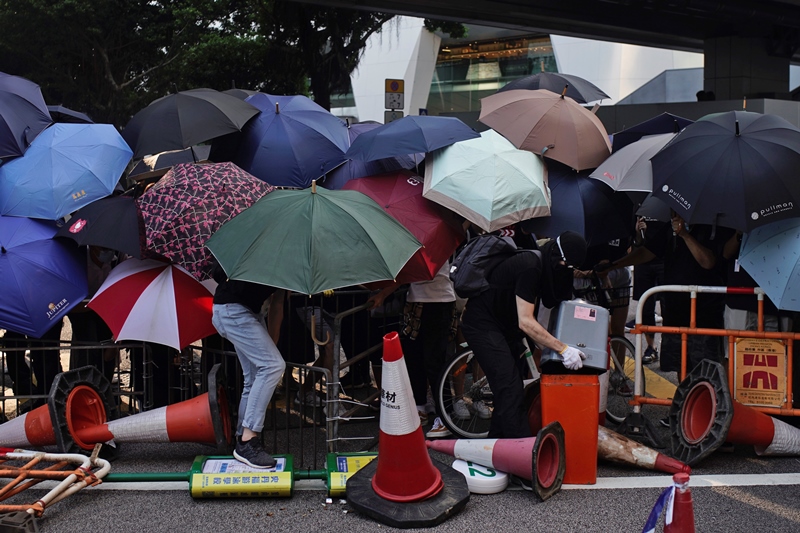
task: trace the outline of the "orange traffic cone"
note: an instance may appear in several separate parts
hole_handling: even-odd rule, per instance
[[[50,416],[48,406],[44,405],[0,425],[0,446],[14,449],[46,446],[56,444],[56,439]]]
[[[691,467],[677,460],[656,451],[603,426],[598,427],[598,458],[617,463],[670,473],[676,473],[680,472],[691,473]]]
[[[426,448],[419,417],[414,403],[413,394],[398,335],[384,337],[384,349],[382,373],[381,407],[378,462],[376,473],[372,480],[372,486],[376,494],[388,500],[399,502],[411,502],[425,499],[438,493],[443,487],[441,474],[433,465]]]
[[[674,492],[672,504],[667,506],[667,515],[665,519],[664,533],[695,533],[695,523],[691,491],[688,486],[690,476],[686,473],[678,473],[673,476]]]
[[[730,395],[723,367],[717,362],[703,361],[678,385],[669,414],[671,429],[672,449],[675,456],[692,466],[710,454],[725,442],[754,445],[758,455],[800,455],[800,430],[732,399]]]
[[[381,388],[381,407],[378,457],[350,477],[347,482],[347,498],[354,509],[390,526],[402,528],[434,526],[461,510],[466,504],[470,494],[465,477],[449,466],[431,460],[426,447],[398,335],[394,332],[385,335]]]
[[[566,469],[564,432],[559,423],[554,422],[539,431],[536,437],[513,439],[468,439],[427,441],[428,448],[468,461],[509,473],[532,482],[533,490],[543,501],[560,490]]]

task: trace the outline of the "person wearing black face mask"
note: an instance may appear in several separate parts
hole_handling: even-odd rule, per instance
[[[567,345],[551,335],[535,318],[536,303],[540,300],[548,307],[554,307],[562,301],[572,299],[573,265],[583,263],[586,252],[586,242],[580,234],[567,231],[541,247],[541,258],[535,253],[517,253],[494,267],[488,276],[490,288],[467,302],[462,318],[462,330],[481,367],[485,372],[494,396],[494,409],[488,438],[524,438],[532,435],[525,410],[522,379],[524,362],[519,356],[525,352],[523,341],[525,335],[542,348],[549,348],[561,354],[568,369],[580,369],[585,355],[579,350]]]

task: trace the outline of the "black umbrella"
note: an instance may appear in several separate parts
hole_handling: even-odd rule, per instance
[[[80,245],[95,245],[123,252],[138,259],[142,258],[146,247],[143,218],[134,197],[124,196],[117,196],[100,199],[76,211],[63,227],[59,229],[55,236],[68,238],[76,242]]]
[[[542,72],[537,74],[517,79],[505,85],[498,92],[517,89],[523,89],[532,90],[543,89],[560,94],[564,94],[579,103],[585,103],[609,98],[611,97],[589,81],[577,76],[551,72]],[[566,93],[563,92],[566,87]]]
[[[622,148],[639,140],[645,136],[670,133],[677,133],[687,126],[693,123],[694,121],[665,112],[657,116],[629,128],[624,129],[612,135],[612,152],[616,152]]]
[[[249,90],[243,89],[234,88],[223,91],[224,94],[227,94],[243,100],[251,96],[259,93],[259,91]]]
[[[68,123],[80,123],[93,124],[94,122],[87,114],[67,108],[61,105],[47,105],[47,108],[51,116],[55,122]]]
[[[163,176],[171,168],[175,165],[182,163],[194,163],[209,160],[211,145],[198,145],[186,149],[159,153],[152,156],[146,157],[139,161],[129,173],[128,178],[137,181]]]
[[[39,86],[27,79],[0,72],[0,158],[21,156],[36,136],[53,122],[49,114]]]
[[[717,224],[746,232],[756,227],[782,219],[800,216],[800,130],[779,116],[741,111],[730,111],[708,115],[688,126],[651,159],[653,175],[653,195],[661,199],[688,223]]]
[[[233,96],[210,89],[202,88],[174,93],[156,100],[135,115],[128,123],[122,133],[123,137],[133,149],[135,158],[166,151],[183,149],[229,133],[240,131],[246,122],[260,112],[256,107]]]

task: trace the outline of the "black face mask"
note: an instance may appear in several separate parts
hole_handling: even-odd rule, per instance
[[[553,308],[561,302],[572,298],[573,282],[573,269],[572,267],[561,264],[562,258],[556,242],[553,240],[542,246],[543,268],[543,273],[541,291],[542,302],[546,307]]]

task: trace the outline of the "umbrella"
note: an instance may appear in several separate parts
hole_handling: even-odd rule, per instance
[[[338,190],[343,188],[344,184],[353,179],[377,175],[404,169],[412,169],[424,160],[424,154],[401,155],[372,161],[366,161],[349,159],[326,175],[324,183],[325,187],[330,190]],[[376,122],[347,125],[349,138],[351,144],[360,134],[374,129],[382,125]]]
[[[589,246],[607,243],[612,240],[630,236],[634,226],[633,205],[627,195],[615,193],[609,188],[596,180],[590,179],[587,172],[576,173],[566,166],[556,163],[549,163],[549,184],[552,197],[551,215],[521,222],[520,226],[525,230],[535,234],[539,237],[554,237],[567,230],[574,231],[584,236]]]
[[[560,96],[549,91],[541,90],[513,90],[497,93],[481,99],[481,111],[479,120],[502,134],[518,148],[530,151],[561,162],[579,171],[596,167],[610,155],[611,147],[605,127],[595,115],[568,97]]]
[[[589,176],[604,183],[616,191],[624,191],[648,193],[652,192],[652,169],[650,159],[670,141],[676,136],[672,133],[667,133],[656,135],[644,136],[639,140],[625,146],[600,164]]]
[[[114,127],[108,124],[62,124],[53,125],[38,136],[23,156],[7,162],[0,167],[0,214],[56,220],[96,200],[112,193],[131,158],[131,150]]]
[[[0,217],[0,317],[0,327],[36,338],[40,337],[87,296],[86,258],[76,246],[52,239],[58,229],[54,222],[18,217]]]
[[[795,311],[800,311],[800,218],[792,218],[761,226],[743,235],[738,262],[756,282],[779,309]]]
[[[145,157],[136,164],[129,174],[127,178],[137,181],[163,176],[172,166],[181,163],[194,163],[208,160],[211,149],[211,145],[199,145],[184,149],[164,152]]]
[[[38,85],[26,79],[0,72],[0,158],[21,156],[37,135],[51,124],[52,120]]]
[[[224,224],[274,188],[270,185],[249,174],[230,162],[211,164],[200,164],[186,163],[176,165],[160,180],[137,199],[143,217],[148,248],[181,265],[199,280],[210,278],[213,267],[212,259],[205,247],[206,240]]]
[[[206,287],[196,280],[185,270],[179,266],[148,259],[144,260],[127,259],[115,267],[87,305],[103,319],[112,331],[115,341],[132,340],[151,342],[169,346],[179,350],[200,339],[216,333],[211,321],[213,297]]]
[[[277,186],[308,187],[312,180],[316,180],[345,161],[344,153],[349,143],[347,129],[343,121],[305,96],[275,96],[261,93],[250,97],[246,100],[262,112],[243,130],[238,150],[232,161],[259,178]]]
[[[344,185],[343,189],[359,191],[372,199],[413,234],[423,245],[406,264],[397,276],[396,281],[401,284],[419,281],[431,280],[452,254],[464,238],[464,232],[452,212],[422,197],[423,179],[406,170],[373,177],[358,178],[350,181]]]
[[[586,103],[611,97],[589,81],[577,76],[552,72],[542,72],[537,74],[514,80],[502,87],[499,92],[518,89],[531,90],[544,89],[559,94],[564,94],[579,103]]]
[[[54,120],[54,122],[69,123],[76,123],[93,124],[94,122],[87,114],[70,109],[61,105],[47,105],[47,108],[51,116]]]
[[[647,195],[636,210],[636,215],[664,222],[669,222],[671,219],[670,207],[661,199],[655,196],[652,194]]]
[[[127,196],[115,196],[98,200],[78,210],[56,233],[56,237],[63,237],[71,239],[80,245],[90,245],[99,246],[123,252],[135,258],[142,258],[142,253],[146,248],[144,226],[142,215],[134,198]]]
[[[479,138],[460,142],[429,154],[425,169],[425,181],[423,196],[454,211],[486,231],[492,231],[529,218],[550,215],[550,193],[546,184],[546,168],[540,158],[530,152],[519,150],[495,131],[488,130],[481,133]]]
[[[656,134],[677,133],[694,121],[665,112],[655,117],[650,119],[629,128],[625,129],[612,135],[612,151],[615,152],[627,145],[639,140],[643,137]]]
[[[651,159],[653,174],[653,194],[662,199],[685,220],[690,223],[717,224],[746,232],[761,225],[787,218],[800,216],[800,180],[797,175],[800,164],[800,130],[779,116],[741,111],[730,111],[705,116],[687,127]]]
[[[260,94],[260,91],[248,90],[244,89],[233,88],[221,92],[233,96],[242,100],[246,100],[247,98],[256,94]]]
[[[210,89],[201,88],[171,94],[155,100],[135,115],[124,128],[122,135],[134,151],[135,158],[166,151],[187,148],[220,136],[241,130],[247,121],[258,114],[259,110],[247,103],[233,96]]]
[[[401,269],[421,246],[415,237],[371,199],[358,191],[329,191],[312,183],[312,188],[304,190],[279,190],[267,195],[226,224],[208,240],[207,245],[230,278],[259,283],[311,295],[327,290],[371,282],[395,279]]]
[[[347,158],[369,161],[397,156],[429,152],[464,140],[478,138],[479,134],[460,120],[454,117],[432,116],[407,116],[359,135],[353,142],[346,154]]]

